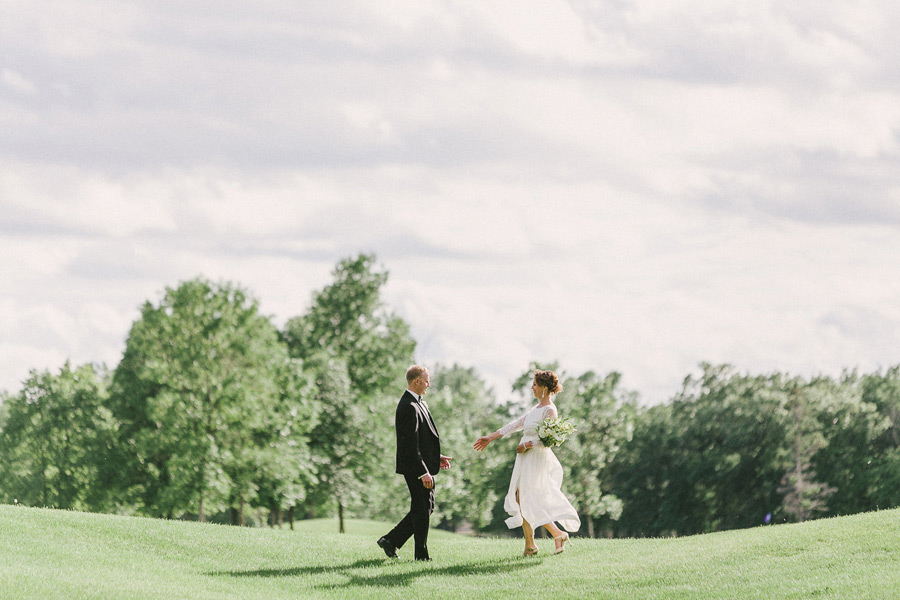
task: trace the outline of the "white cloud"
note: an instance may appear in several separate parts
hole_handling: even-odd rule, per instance
[[[489,3],[469,2],[466,12],[475,15],[474,20],[516,53],[527,55],[532,60],[542,61],[561,59],[578,64],[593,62],[597,57],[596,49],[587,38],[584,23],[569,3],[562,0],[555,0],[534,5],[525,10],[514,0]]]
[[[6,226],[39,227],[77,231],[87,235],[101,234],[124,237],[146,229],[172,230],[167,198],[159,197],[162,181],[134,181],[129,178],[117,179],[75,167],[17,162],[0,163],[0,187],[4,204],[9,212],[4,219]]]
[[[131,322],[129,314],[99,300],[83,300],[77,297],[63,299],[32,304],[4,301],[0,308],[0,324],[4,333],[4,340],[0,345],[3,366],[1,387],[14,393],[31,369],[56,371],[67,360],[74,364],[103,363],[114,366],[121,357],[124,339]]]
[[[245,285],[279,324],[304,310],[313,291],[327,284],[337,259],[373,251],[391,274],[386,299],[411,325],[424,361],[473,365],[502,393],[531,360],[558,360],[569,370],[617,370],[650,401],[665,400],[700,361],[728,361],[747,369],[787,369],[802,374],[898,362],[892,339],[900,323],[897,255],[900,189],[896,179],[900,103],[897,71],[899,10],[873,1],[769,4],[739,0],[699,2],[550,2],[523,11],[517,3],[405,2],[323,4],[162,2],[116,6],[94,3],[11,6],[0,26],[0,47],[9,58],[0,75],[0,212],[0,322],[3,326],[1,387],[14,388],[31,367],[58,368],[60,360],[114,362],[142,301],[157,301],[164,288],[198,275]]]
[[[14,70],[10,69],[3,69],[0,72],[0,80],[5,85],[17,92],[22,94],[31,95],[35,94],[37,90],[35,85],[21,74]]]

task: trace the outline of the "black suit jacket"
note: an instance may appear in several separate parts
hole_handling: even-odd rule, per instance
[[[397,407],[395,417],[395,425],[397,441],[396,472],[405,475],[424,476],[426,471],[434,476],[440,470],[440,438],[436,427],[426,408],[408,391],[402,395]]]

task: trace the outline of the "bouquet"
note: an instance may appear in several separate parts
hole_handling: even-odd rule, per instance
[[[568,417],[563,419],[555,418],[546,419],[537,426],[537,435],[544,446],[549,447],[559,446],[568,439],[568,437],[576,431],[576,427],[571,423],[568,422]]]

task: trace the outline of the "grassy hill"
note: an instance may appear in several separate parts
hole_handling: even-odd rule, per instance
[[[900,598],[900,511],[892,510],[794,525],[783,525],[673,539],[593,540],[577,538],[570,552],[552,557],[552,539],[539,540],[542,553],[536,558],[522,559],[520,539],[480,539],[437,532],[429,544],[435,562],[422,564],[411,561],[411,546],[401,550],[401,560],[387,561],[373,541],[387,526],[369,522],[349,522],[347,534],[337,535],[334,521],[299,523],[296,531],[246,528],[4,506],[0,506],[0,599],[167,599],[428,598],[537,598],[696,599],[719,598],[873,598]]]

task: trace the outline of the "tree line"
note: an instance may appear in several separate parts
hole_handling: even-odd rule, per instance
[[[309,309],[280,328],[260,312],[258,301],[242,287],[198,278],[167,289],[158,303],[145,302],[128,335],[121,361],[113,368],[65,363],[57,372],[32,371],[19,392],[0,396],[0,502],[248,525],[292,525],[295,519],[336,516],[342,530],[345,517],[394,520],[404,513],[402,479],[393,474],[393,416],[408,365],[415,362],[415,346],[408,325],[385,305],[380,295],[388,275],[370,254],[340,260],[329,285],[314,294]],[[504,533],[502,504],[514,460],[514,441],[482,454],[472,451],[473,440],[522,414],[533,403],[529,391],[532,368],[551,368],[560,373],[564,388],[556,402],[578,427],[577,435],[556,451],[566,471],[565,490],[581,514],[587,535],[636,536],[682,535],[895,507],[900,497],[900,373],[896,367],[884,372],[804,379],[780,373],[758,376],[743,374],[726,365],[702,365],[702,375],[686,377],[683,389],[664,404],[642,407],[638,394],[622,388],[619,372],[567,374],[558,364],[534,363],[511,385],[517,396],[501,404],[474,367],[433,365],[429,405],[439,424],[444,451],[455,457],[453,469],[440,473],[438,507],[432,521],[444,529]]]
[[[778,372],[764,375],[739,374],[732,366],[703,364],[701,375],[686,378],[683,389],[668,403],[641,409],[635,419],[633,437],[608,465],[605,482],[624,504],[620,518],[603,523],[611,534],[621,536],[651,536],[691,534],[842,515],[900,506],[900,367],[864,374],[846,370],[839,378],[821,376],[807,379]]]

